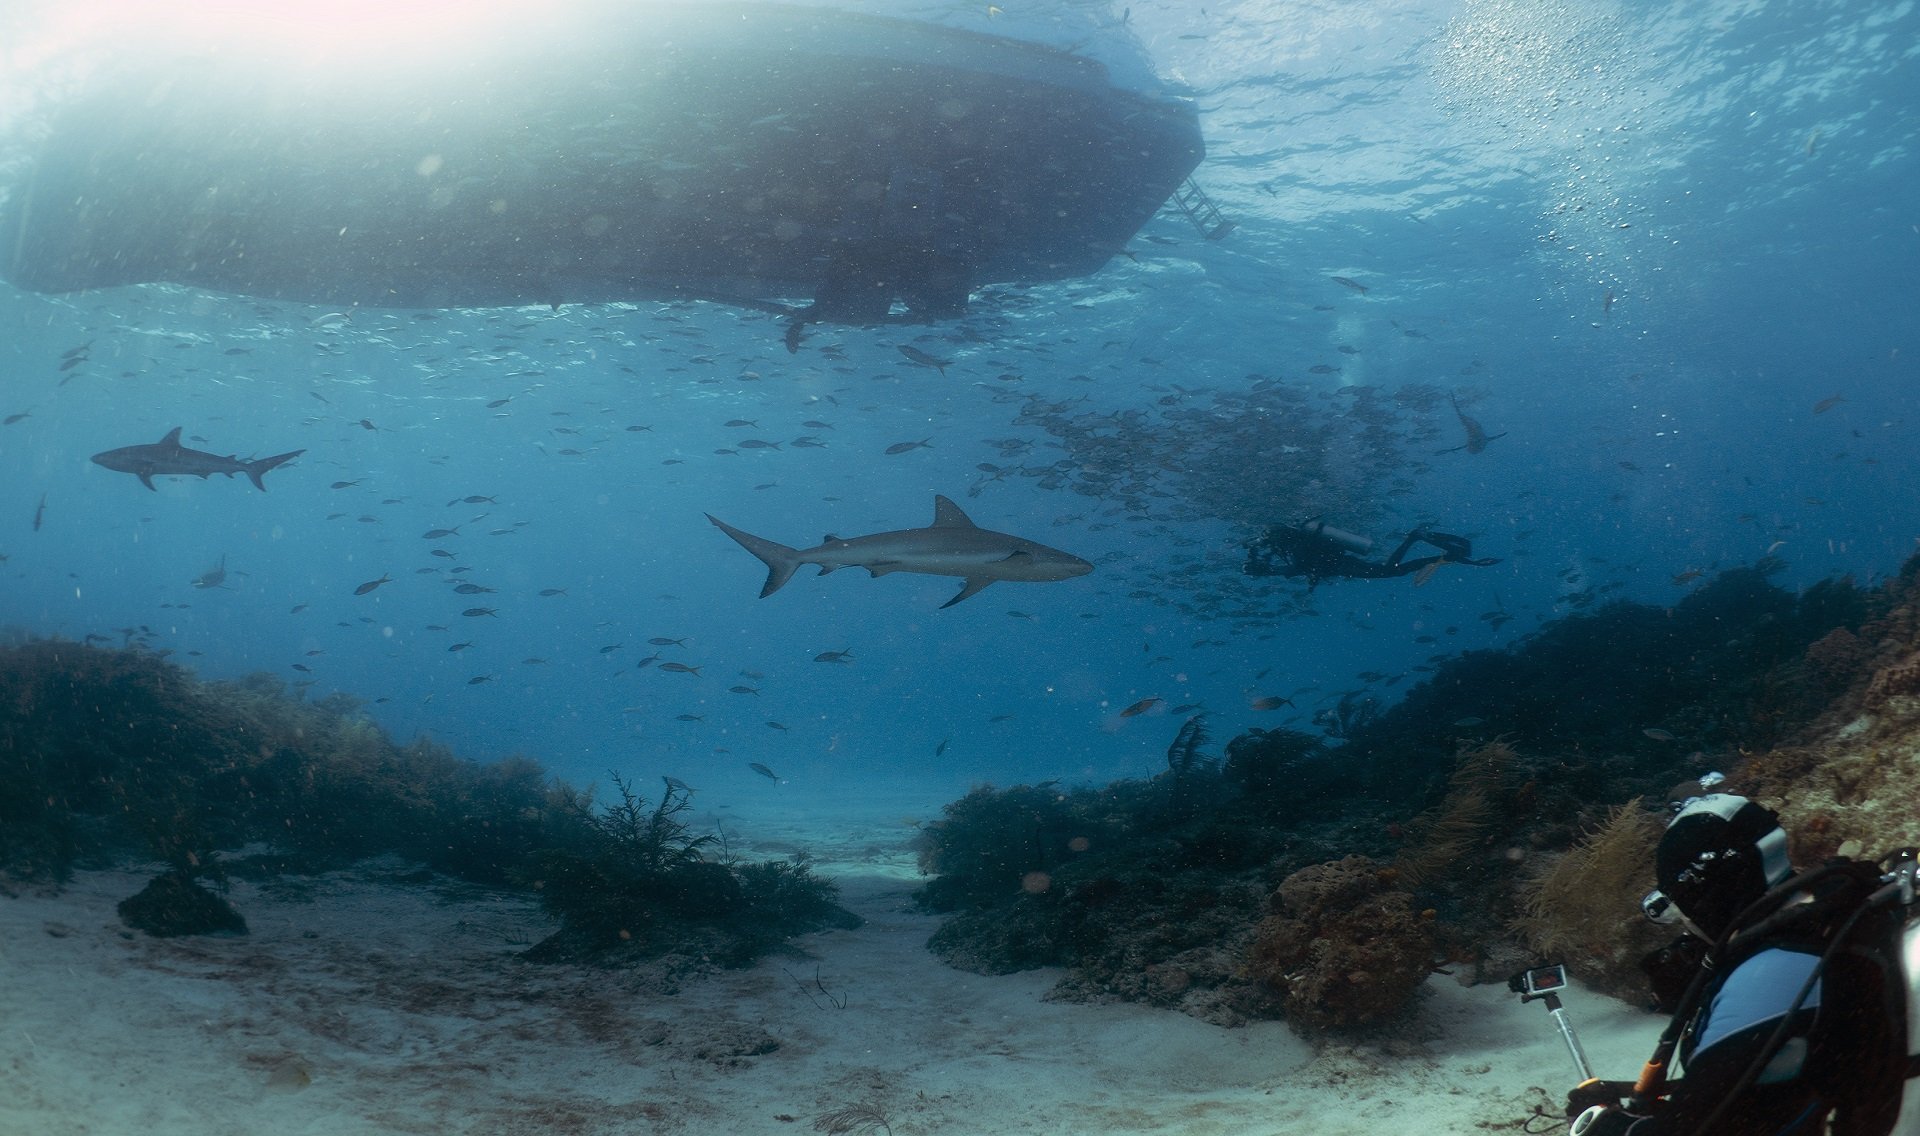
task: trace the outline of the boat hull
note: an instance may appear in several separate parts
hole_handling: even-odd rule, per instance
[[[429,308],[581,303],[686,296],[765,306],[812,301],[812,318],[868,321],[903,308],[929,318],[957,314],[976,285],[1085,276],[1113,257],[1195,167],[1204,152],[1192,106],[1177,98],[1116,88],[1100,63],[1055,49],[924,24],[803,7],[708,4],[647,7],[646,18],[368,83],[232,59],[117,72],[66,105],[0,221],[0,269],[16,286],[52,293],[159,281],[334,306]]]

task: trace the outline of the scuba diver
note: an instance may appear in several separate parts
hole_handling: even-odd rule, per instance
[[[1242,572],[1254,576],[1307,577],[1310,590],[1324,579],[1377,579],[1409,575],[1447,562],[1486,567],[1501,562],[1498,558],[1474,559],[1469,539],[1420,527],[1410,532],[1383,564],[1362,558],[1373,547],[1370,539],[1333,527],[1316,518],[1299,525],[1276,525],[1248,544],[1248,556]],[[1438,554],[1407,559],[1407,554],[1416,543],[1424,543],[1440,550]]]
[[[1660,1009],[1674,1015],[1637,1082],[1586,1081],[1568,1096],[1572,1136],[1907,1136],[1920,1130],[1920,1098],[1903,1104],[1907,1080],[1920,1074],[1920,1056],[1909,1056],[1909,976],[1901,963],[1920,950],[1920,927],[1905,927],[1915,897],[1915,849],[1903,849],[1879,864],[1834,857],[1821,867],[1795,876],[1777,814],[1739,795],[1710,793],[1685,800],[1655,852],[1658,888],[1643,900],[1643,912],[1657,923],[1680,925],[1687,934],[1643,960]],[[1665,1076],[1676,1049],[1685,1075],[1669,1082]],[[1714,774],[1698,787],[1704,792],[1719,778]]]

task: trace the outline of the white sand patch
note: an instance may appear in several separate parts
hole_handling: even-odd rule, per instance
[[[739,833],[737,846],[758,857],[792,840],[810,846],[866,926],[805,937],[806,958],[770,958],[747,970],[684,975],[674,983],[589,968],[525,964],[514,956],[553,926],[525,897],[425,879],[393,863],[267,886],[237,883],[230,897],[251,924],[248,937],[156,940],[122,928],[113,905],[145,884],[139,873],[81,872],[65,892],[0,901],[0,1133],[51,1136],[264,1136],[432,1134],[810,1133],[819,1114],[867,1099],[886,1109],[895,1133],[1367,1134],[1403,1128],[1456,1134],[1511,1127],[1537,1105],[1557,1108],[1572,1066],[1542,1007],[1521,1005],[1502,988],[1467,989],[1436,976],[1417,1014],[1387,1037],[1315,1049],[1276,1023],[1229,1031],[1163,1010],[1044,1002],[1057,971],[988,978],[950,970],[923,949],[938,920],[912,910],[908,895],[917,882],[899,819],[790,818]],[[1631,1078],[1652,1044],[1659,1020],[1575,990],[1568,1006],[1601,1076]]]

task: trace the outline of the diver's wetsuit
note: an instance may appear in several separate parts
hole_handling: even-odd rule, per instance
[[[1310,589],[1326,578],[1380,579],[1409,575],[1441,562],[1483,566],[1500,563],[1498,558],[1473,559],[1470,541],[1464,537],[1420,528],[1410,532],[1384,563],[1376,563],[1352,554],[1336,541],[1311,528],[1279,524],[1249,544],[1244,573],[1256,576],[1280,575],[1291,578],[1307,577]],[[1415,543],[1425,543],[1441,550],[1438,554],[1410,559],[1405,558]]]
[[[1667,1082],[1664,1098],[1647,1116],[1612,1107],[1586,1129],[1590,1136],[1855,1136],[1893,1132],[1911,1068],[1906,1037],[1907,980],[1900,963],[1905,915],[1898,905],[1871,909],[1856,923],[1842,920],[1880,884],[1878,873],[1869,871],[1823,897],[1824,916],[1810,903],[1800,921],[1741,945],[1713,961],[1714,972],[1694,1003],[1679,1048],[1681,1077]],[[1657,998],[1668,1011],[1691,972],[1677,971],[1656,979]],[[1837,924],[1850,929],[1844,945],[1836,950],[1826,938]]]

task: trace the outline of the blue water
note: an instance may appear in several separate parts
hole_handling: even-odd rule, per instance
[[[1167,210],[1096,277],[979,293],[968,318],[923,328],[813,328],[796,356],[766,315],[692,303],[357,315],[155,285],[55,297],[0,288],[0,415],[30,415],[0,430],[0,626],[72,638],[149,627],[152,645],[211,678],[267,670],[319,697],[344,690],[398,738],[427,733],[478,759],[524,751],[569,780],[675,775],[734,809],[874,795],[938,805],[975,783],[1144,776],[1161,769],[1184,702],[1208,708],[1215,737],[1292,722],[1364,683],[1392,699],[1432,654],[1507,644],[1574,608],[1579,591],[1669,604],[1713,571],[1781,556],[1783,584],[1893,573],[1919,539],[1916,360],[1920,358],[1920,17],[1913,4],[1724,2],[1673,6],[1529,3],[1124,4],[1095,20],[1195,99],[1210,154],[1195,176],[1236,229],[1215,243]],[[1419,521],[1471,535],[1495,568],[1446,568],[1428,583],[1247,581],[1237,570],[1254,519],[1301,519],[1220,485],[1258,487],[1293,457],[1276,445],[1203,450],[1192,431],[1133,446],[1138,467],[1188,470],[1146,513],[1035,475],[983,480],[976,466],[1071,461],[1030,408],[1073,399],[1068,416],[1224,406],[1251,388],[1250,374],[1285,381],[1326,407],[1354,386],[1458,390],[1495,440],[1481,454],[1432,452],[1463,440],[1443,400],[1431,439],[1351,457],[1355,479],[1327,489],[1327,516],[1389,544]],[[1001,583],[948,610],[955,579],[806,570],[776,596],[756,598],[765,571],[702,515],[793,545],[929,523],[935,493],[954,497],[980,523],[1094,560],[1092,576],[1051,584]],[[77,27],[61,5],[26,5],[0,25],[0,175],[16,176]],[[98,450],[156,440],[176,424],[217,454],[308,451],[257,491],[243,480],[160,479],[156,493],[87,461]],[[994,15],[959,5],[934,14],[977,31],[1047,38],[1045,11]],[[952,360],[944,375],[905,360],[900,344]],[[1255,711],[1251,699],[1291,694],[1300,710]],[[228,589],[191,586],[225,556]],[[636,666],[655,652],[699,674]],[[1119,709],[1157,695],[1161,708],[1123,720]],[[61,372],[62,353],[88,342],[85,364]],[[751,437],[782,448],[720,453]],[[997,442],[1033,443],[1014,463]]]

